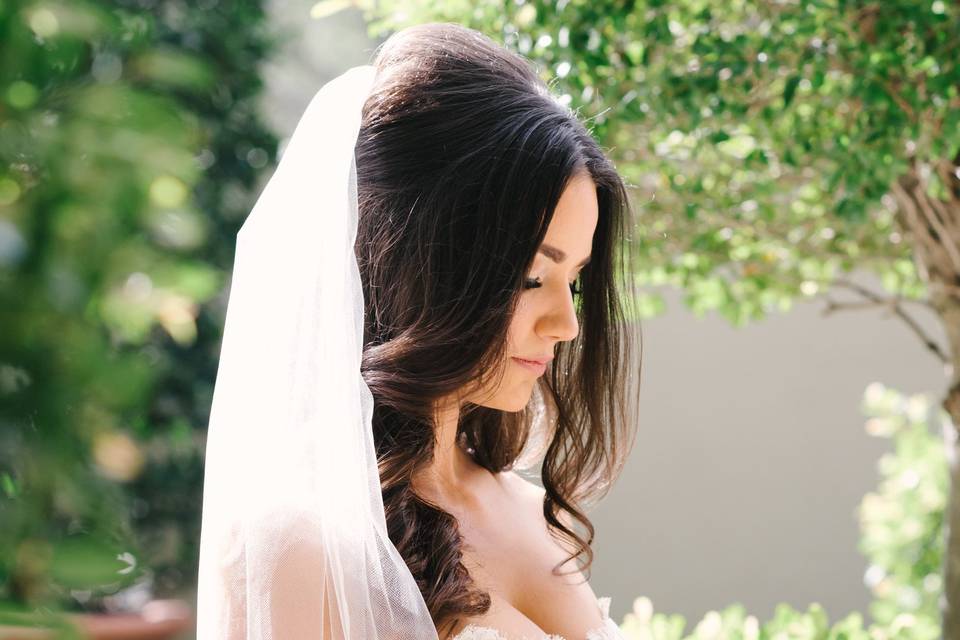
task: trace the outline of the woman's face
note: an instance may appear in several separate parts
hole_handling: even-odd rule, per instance
[[[541,366],[526,364],[522,360],[544,360],[552,357],[557,343],[574,339],[580,332],[571,289],[581,269],[590,256],[593,238],[598,219],[598,206],[595,184],[587,172],[582,172],[573,177],[559,200],[550,224],[529,272],[514,316],[508,329],[505,371],[496,388],[480,389],[466,398],[477,405],[513,412],[522,410],[528,402],[538,378],[550,363]]]

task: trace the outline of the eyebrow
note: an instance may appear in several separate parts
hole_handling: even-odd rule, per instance
[[[560,263],[566,259],[566,254],[563,250],[548,244],[544,243],[538,248],[538,252],[543,254],[556,263]],[[577,265],[578,268],[584,266],[590,261],[591,257],[590,254]]]

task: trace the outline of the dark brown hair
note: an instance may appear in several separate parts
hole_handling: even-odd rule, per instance
[[[483,614],[490,606],[489,596],[475,587],[461,561],[461,539],[456,518],[412,491],[411,475],[432,460],[435,429],[433,403],[502,370],[507,331],[526,276],[561,195],[573,175],[586,171],[596,184],[599,212],[590,261],[580,273],[582,292],[576,302],[580,332],[574,340],[558,344],[552,366],[538,381],[549,411],[550,437],[542,463],[543,513],[551,528],[576,550],[566,561],[586,555],[585,570],[591,565],[594,528],[584,512],[586,502],[605,495],[634,442],[630,408],[639,387],[639,364],[624,303],[634,300],[626,242],[630,208],[624,183],[578,116],[552,95],[529,61],[474,30],[450,22],[415,25],[394,34],[377,50],[374,88],[364,107],[356,151],[359,216],[356,249],[366,301],[362,374],[375,399],[373,428],[389,535],[415,577],[438,629],[455,625],[459,617]],[[512,413],[465,403],[458,428],[480,465],[495,473],[509,469],[530,436],[534,406]],[[563,510],[585,529],[582,533],[568,527],[558,517]],[[637,386],[627,383],[635,368]]]

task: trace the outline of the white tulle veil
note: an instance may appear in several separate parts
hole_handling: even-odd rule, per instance
[[[388,537],[371,429],[373,399],[360,373],[364,304],[354,245],[358,220],[355,151],[363,104],[374,82],[374,66],[355,66],[324,85],[311,101],[287,145],[276,170],[238,234],[227,313],[207,440],[197,604],[199,640],[436,639],[438,634],[414,578]]]

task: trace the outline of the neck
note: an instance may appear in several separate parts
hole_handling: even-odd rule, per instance
[[[440,405],[435,409],[436,431],[433,459],[419,471],[417,484],[426,489],[426,494],[436,496],[445,501],[461,500],[469,495],[473,482],[477,477],[478,471],[484,471],[457,442],[457,431],[459,422],[460,406],[459,401],[451,401]]]

